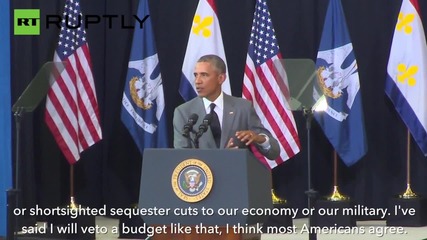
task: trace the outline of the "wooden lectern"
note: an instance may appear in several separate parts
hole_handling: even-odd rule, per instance
[[[194,240],[204,239],[227,240],[260,239],[262,226],[268,216],[262,214],[263,209],[272,209],[271,188],[271,172],[257,160],[249,150],[232,149],[145,149],[141,175],[139,208],[147,211],[140,215],[148,225],[153,226],[164,227],[161,233],[153,235],[152,239],[157,240],[169,239],[180,240]],[[155,208],[159,214],[150,213]]]

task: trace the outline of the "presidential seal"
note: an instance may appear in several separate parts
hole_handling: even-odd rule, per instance
[[[203,161],[196,159],[187,159],[178,164],[174,170],[172,174],[171,182],[173,190],[177,196],[177,197],[186,202],[197,202],[202,200],[207,197],[210,192],[212,188],[213,182],[213,177],[212,173],[210,169]]]

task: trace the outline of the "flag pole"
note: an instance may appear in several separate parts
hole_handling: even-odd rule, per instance
[[[70,164],[70,201],[69,208],[74,210],[78,209],[78,205],[75,201],[74,194],[74,164]]]
[[[409,129],[407,131],[407,159],[406,163],[407,163],[406,169],[407,167],[407,180],[406,178],[407,186],[406,191],[401,195],[398,197],[406,199],[414,198],[418,197],[417,194],[412,191],[411,186],[411,181],[410,183],[411,176],[410,171],[411,167],[410,160],[411,157],[410,152],[411,145],[410,144],[411,137]]]
[[[343,195],[339,192],[338,187],[338,176],[337,178],[338,172],[338,158],[337,153],[334,149],[333,154],[333,162],[334,167],[333,176],[333,185],[334,185],[333,189],[333,193],[328,197],[326,198],[330,201],[344,201],[349,200],[349,197]]]

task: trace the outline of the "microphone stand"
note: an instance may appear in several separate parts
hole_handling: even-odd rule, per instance
[[[194,139],[194,145],[197,150],[199,147],[199,138],[197,133]]]
[[[16,143],[15,150],[15,181],[14,188],[7,191],[7,218],[8,222],[7,229],[7,240],[15,240],[16,238],[18,223],[18,216],[14,216],[13,210],[19,206],[19,202],[20,182],[19,180],[20,176],[19,172],[20,166],[20,138],[21,122],[24,111],[24,107],[18,107],[14,113],[15,125],[16,138],[15,145]]]
[[[309,210],[314,209],[314,206],[317,198],[318,192],[315,190],[313,188],[311,176],[311,125],[313,117],[313,111],[310,107],[310,109],[303,108],[303,114],[306,118],[307,141],[307,157],[308,179],[308,189],[305,193],[308,197],[308,206]],[[317,233],[314,231],[310,231],[309,234],[309,240],[317,240]],[[312,212],[309,216],[309,225],[310,227],[315,225],[315,220]]]
[[[199,132],[195,133],[194,141],[195,147],[196,148],[198,149],[199,147],[199,139],[203,134],[204,132],[199,130]]]
[[[184,148],[192,148],[192,141],[190,136],[186,137],[187,139],[187,146]]]
[[[198,148],[198,140],[196,143],[191,137],[191,133],[196,134],[196,133],[193,128],[192,128],[188,134],[187,136],[187,134],[183,134],[184,138],[185,136],[187,140],[187,146],[184,148],[193,148],[193,144],[195,148]]]
[[[195,144],[195,148],[199,148],[199,139],[203,134],[204,133],[206,132],[209,126],[210,122],[210,120],[209,119],[205,119],[201,125],[199,127],[199,131],[195,133],[194,144]]]

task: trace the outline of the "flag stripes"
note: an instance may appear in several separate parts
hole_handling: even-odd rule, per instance
[[[246,62],[243,91],[243,96],[254,103],[255,110],[262,120],[263,125],[272,132],[273,136],[275,136],[279,143],[281,155],[274,163],[269,160],[265,159],[262,155],[258,155],[258,158],[261,157],[263,162],[273,168],[282,163],[299,152],[299,141],[295,141],[295,138],[298,139],[298,135],[293,118],[292,114],[289,110],[285,108],[284,97],[277,97],[283,94],[282,93],[276,82],[281,80],[268,81],[267,79],[275,79],[275,76],[272,62],[280,58],[277,56],[266,62],[266,65],[258,68],[253,72],[255,66],[249,55]],[[283,133],[283,129],[288,129]]]
[[[60,34],[57,48],[54,55],[54,62],[63,62],[65,67],[64,71],[59,74],[54,74],[47,96],[46,103],[45,120],[59,147],[70,164],[74,163],[80,159],[80,153],[102,139],[102,135],[100,123],[99,112],[94,81],[92,71],[91,59],[88,45],[86,41],[86,31],[80,26],[84,26],[82,18],[74,16],[82,15],[79,1],[69,0],[65,3],[64,16],[68,16],[71,23],[67,23],[63,22]],[[79,27],[67,29],[67,26],[76,26],[80,23],[76,21],[81,21]]]

